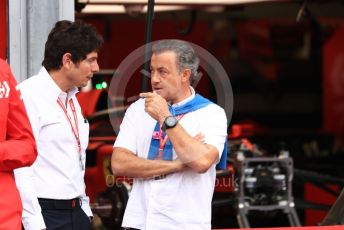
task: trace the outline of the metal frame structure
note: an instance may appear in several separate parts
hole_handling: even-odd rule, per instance
[[[242,160],[240,166],[239,184],[238,205],[238,209],[237,218],[240,228],[250,228],[250,224],[247,216],[250,211],[267,211],[282,210],[288,217],[289,222],[291,226],[301,226],[300,221],[298,217],[295,209],[295,205],[292,194],[293,167],[293,162],[291,158],[259,157],[257,158],[247,158]],[[286,199],[284,204],[258,205],[250,205],[247,201],[248,196],[245,192],[245,169],[256,163],[264,163],[270,164],[277,163],[279,166],[284,168],[286,172],[287,186]]]

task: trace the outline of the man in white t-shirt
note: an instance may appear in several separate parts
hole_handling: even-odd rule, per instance
[[[170,229],[211,229],[211,202],[214,189],[216,174],[216,165],[220,160],[223,152],[227,134],[227,119],[223,109],[196,93],[190,85],[192,78],[196,76],[199,63],[199,59],[194,50],[187,42],[176,40],[163,40],[153,44],[150,69],[151,73],[151,84],[153,92],[141,93],[141,99],[132,104],[127,110],[114,146],[112,157],[112,169],[114,174],[133,177],[134,181],[124,216],[122,227],[130,229]]]

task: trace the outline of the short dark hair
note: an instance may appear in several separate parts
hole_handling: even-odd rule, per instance
[[[66,20],[62,20],[57,22],[54,27],[50,32],[46,41],[45,46],[44,59],[41,64],[49,71],[52,70],[57,70],[61,68],[62,64],[62,58],[65,53],[71,53],[71,58],[74,63],[78,63],[85,59],[88,54],[94,51],[98,51],[103,43],[103,40],[101,36],[97,34],[95,27],[89,24],[87,24],[79,20],[74,22]]]

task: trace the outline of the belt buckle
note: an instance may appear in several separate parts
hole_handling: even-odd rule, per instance
[[[77,205],[78,199],[76,198],[69,200],[54,200],[54,205],[56,209],[74,209],[78,207]]]
[[[154,180],[162,180],[166,178],[166,177],[165,173],[164,175],[161,175],[153,177]]]

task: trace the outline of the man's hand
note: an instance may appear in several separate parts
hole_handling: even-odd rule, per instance
[[[171,116],[171,113],[169,112],[168,105],[165,99],[156,93],[154,92],[148,92],[146,93],[140,93],[140,97],[141,97],[145,98],[145,110],[150,116],[156,120],[161,124],[163,123],[166,118],[166,117]]]

